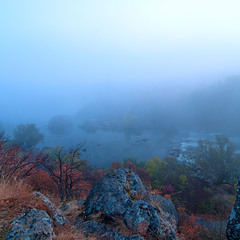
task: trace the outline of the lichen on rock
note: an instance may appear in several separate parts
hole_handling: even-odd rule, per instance
[[[52,239],[53,231],[52,221],[48,214],[44,211],[42,211],[35,209],[30,209],[32,210],[25,211],[21,216],[14,220],[11,224],[12,227],[10,231],[5,235],[5,239],[8,240],[30,240],[34,239],[39,240],[50,240]]]
[[[169,217],[170,213],[175,214],[174,209],[170,209],[168,213],[164,214],[151,203],[151,198],[146,190],[137,174],[128,169],[118,169],[108,174],[96,184],[94,188],[91,191],[85,202],[84,214],[81,214],[76,222],[77,227],[82,227],[89,230],[91,228],[94,233],[94,231],[101,232],[107,231],[112,237],[109,239],[119,239],[114,237],[114,234],[120,234],[116,230],[116,221],[122,226],[128,229],[130,235],[134,234],[137,236],[121,236],[121,239],[136,239],[144,239],[145,235],[149,239],[178,239],[175,233],[176,223],[177,221],[170,223],[168,219],[163,216]],[[164,203],[165,209],[171,203]]]
[[[45,196],[42,193],[38,192],[34,192],[34,195],[38,198],[43,201],[49,210],[52,214],[52,218],[55,224],[60,226],[61,225],[68,224],[68,220],[63,216],[52,202]]]

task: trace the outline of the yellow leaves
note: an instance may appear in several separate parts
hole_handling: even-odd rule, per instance
[[[152,160],[148,160],[147,163],[147,170],[150,174],[151,178],[152,177],[158,173],[160,169],[160,168],[164,167],[166,163],[164,163],[166,162],[160,159],[156,156],[154,156]]]
[[[183,174],[182,173],[179,177],[179,181],[181,185],[186,185],[187,183],[187,176]]]

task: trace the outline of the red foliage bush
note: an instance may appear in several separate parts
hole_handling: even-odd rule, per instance
[[[46,156],[36,153],[30,151],[26,152],[22,152],[24,151],[18,146],[9,144],[6,140],[1,139],[0,142],[0,178],[2,179],[9,180],[13,178],[17,178],[21,179],[25,178],[29,176],[34,172],[36,168],[42,164],[45,160]]]
[[[34,191],[39,191],[43,193],[51,193],[55,195],[57,195],[57,186],[53,181],[50,176],[48,172],[47,172],[42,169],[38,169],[40,170],[35,170],[32,175],[27,178],[27,182],[32,186]]]
[[[110,170],[111,171],[112,171],[122,168],[122,164],[118,161],[114,161],[111,163]]]
[[[179,233],[178,235],[179,239],[196,240],[200,240],[202,239],[201,234],[203,234],[203,232],[206,236],[206,230],[197,223],[195,222],[196,218],[192,213],[189,217],[185,211],[185,209],[181,207],[178,208],[179,218]]]

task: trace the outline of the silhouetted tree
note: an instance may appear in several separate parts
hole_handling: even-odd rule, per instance
[[[40,133],[38,128],[37,128],[35,124],[20,124],[14,129],[13,133],[14,137],[14,141],[18,143],[22,149],[29,149],[33,148],[40,142],[44,140],[44,136]]]
[[[234,182],[236,178],[239,174],[240,164],[240,156],[235,155],[235,149],[234,144],[230,141],[228,137],[224,135],[216,135],[216,141],[204,140],[199,140],[197,148],[193,148],[185,153],[185,157],[186,157],[190,160],[190,164],[193,170],[198,177],[201,177],[208,181],[218,184],[226,183],[230,183]]]

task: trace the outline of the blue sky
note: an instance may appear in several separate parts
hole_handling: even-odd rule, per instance
[[[229,75],[239,74],[240,51],[240,16],[239,12],[240,4],[239,0],[120,0],[85,0],[0,0],[0,72],[1,92],[0,101],[1,115],[21,119],[22,111],[27,116],[37,116],[45,112],[48,116],[60,112],[74,112],[89,100],[99,96],[114,96],[126,93],[126,88],[132,89],[131,94],[138,92],[140,96],[146,89],[155,89],[156,86],[170,89],[196,87],[225,77]],[[40,110],[34,113],[36,107]]]

